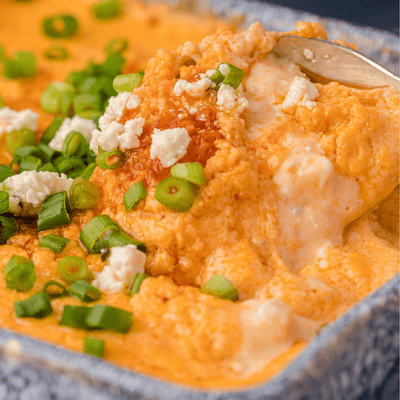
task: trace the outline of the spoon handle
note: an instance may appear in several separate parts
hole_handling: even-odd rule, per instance
[[[345,85],[360,88],[366,88],[370,89],[380,87],[391,86],[398,90],[400,89],[400,79],[395,75],[364,55],[352,49],[333,43],[324,40],[304,38],[296,36],[282,36],[272,51],[277,58],[284,58],[296,64],[314,81],[322,83],[327,83],[331,81],[336,81]]]

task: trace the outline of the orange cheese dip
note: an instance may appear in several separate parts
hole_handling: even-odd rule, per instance
[[[0,272],[15,254],[30,258],[35,263],[36,279],[33,289],[25,294],[6,288],[4,276],[0,273],[0,325],[81,352],[87,331],[59,325],[64,305],[83,305],[74,296],[52,300],[53,313],[42,319],[15,317],[13,301],[26,299],[41,290],[49,279],[63,283],[58,273],[57,262],[70,254],[85,259],[102,294],[98,302],[133,312],[134,323],[126,335],[102,329],[89,334],[105,341],[105,360],[135,371],[197,388],[236,387],[263,382],[287,365],[317,333],[322,325],[333,321],[398,272],[398,171],[399,93],[392,88],[357,90],[333,83],[315,85],[294,65],[273,59],[269,53],[283,33],[268,32],[257,22],[241,33],[226,29],[200,40],[225,25],[221,22],[174,15],[162,6],[145,7],[133,2],[125,15],[113,21],[98,23],[88,16],[89,3],[74,1],[67,6],[78,15],[82,26],[78,37],[65,41],[74,57],[69,62],[53,64],[40,58],[38,76],[31,80],[0,81],[0,91],[8,107],[18,110],[29,108],[40,113],[38,138],[51,119],[39,109],[40,94],[52,79],[63,80],[72,68],[83,68],[89,56],[101,60],[101,49],[113,36],[126,36],[131,42],[126,73],[145,67],[143,83],[121,102],[121,94],[110,100],[109,107],[99,121],[99,130],[93,131],[90,146],[96,153],[113,126],[123,129],[129,121],[142,118],[142,129],[137,136],[138,145],[124,151],[127,163],[113,171],[96,168],[90,180],[102,190],[95,209],[73,211],[70,224],[36,233],[36,225],[16,216],[20,231],[0,246]],[[126,232],[147,245],[145,272],[150,276],[142,284],[139,293],[128,296],[128,285],[115,275],[107,280],[104,272],[113,268],[109,260],[102,261],[101,254],[89,254],[79,240],[81,228],[97,214],[107,214]],[[36,22],[49,14],[65,10],[55,1],[20,3],[6,1],[2,11],[8,24],[0,26],[0,41],[11,51],[24,46],[40,54],[52,42],[39,32]],[[154,193],[159,182],[170,174],[171,164],[197,161],[204,167],[205,184],[197,189],[197,198],[188,212],[174,212],[156,200]],[[191,140],[170,164],[171,151],[163,155],[154,151],[156,130],[184,135]],[[239,291],[239,301],[234,302],[201,292],[200,288],[215,274],[225,275]],[[208,78],[225,61],[246,73],[238,89],[225,85],[214,91]],[[123,195],[133,183],[143,181],[148,196],[128,213],[123,206]],[[37,245],[40,238],[52,232],[71,240],[60,254]],[[327,39],[320,24],[299,22],[291,35]],[[0,158],[5,165],[11,160],[1,135]],[[15,11],[17,7],[31,10],[29,16]],[[25,29],[11,31],[11,20]],[[129,99],[136,101],[135,106],[127,106]]]

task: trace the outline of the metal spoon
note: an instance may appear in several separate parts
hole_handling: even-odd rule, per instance
[[[387,86],[391,86],[398,90],[400,89],[400,79],[395,75],[383,67],[359,52],[343,46],[329,42],[325,40],[304,38],[296,36],[282,36],[271,52],[278,58],[283,58],[298,65],[314,82],[327,83],[331,81],[335,81],[348,86],[359,88],[366,88],[370,89]]]

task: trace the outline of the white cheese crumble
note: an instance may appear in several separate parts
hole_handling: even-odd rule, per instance
[[[5,179],[3,183],[0,183],[0,191],[6,191],[9,195],[9,211],[15,215],[20,215],[24,216],[31,215],[38,215],[43,201],[47,196],[58,192],[65,191],[69,194],[70,187],[74,179],[67,178],[65,174],[58,175],[56,172],[40,171],[25,171],[20,174],[15,175]]]
[[[137,273],[144,273],[144,268],[146,259],[146,255],[134,245],[130,244],[122,247],[115,247],[111,248],[109,258],[108,256],[107,264],[100,273],[94,272],[96,277],[91,284],[100,290],[112,293],[120,292],[126,284],[130,284]]]
[[[193,115],[198,112],[198,109],[195,107],[193,107],[189,109],[189,114],[192,115]]]
[[[187,130],[184,127],[164,130],[154,129],[153,135],[151,135],[152,139],[152,143],[150,151],[150,156],[153,160],[158,158],[164,168],[169,167],[173,165],[186,154],[188,145],[191,140]]]
[[[178,96],[182,95],[183,93],[187,93],[193,97],[200,97],[204,96],[206,92],[209,88],[213,82],[207,78],[201,78],[201,79],[193,83],[186,80],[180,79],[176,82],[175,87],[174,85],[173,93]]]
[[[108,151],[119,148],[121,150],[125,151],[129,149],[139,148],[140,142],[139,138],[143,131],[143,127],[145,122],[145,118],[139,117],[128,121],[123,125],[116,121],[112,121],[105,130],[101,131],[95,129],[92,134],[92,138],[90,144],[90,149],[98,155],[98,146],[100,146],[103,150]]]
[[[92,120],[83,118],[77,115],[72,118],[66,118],[62,123],[60,127],[56,133],[53,139],[49,142],[49,147],[57,151],[61,151],[63,143],[68,134],[73,131],[77,131],[81,133],[89,143],[91,138],[92,132],[96,127],[96,124]]]
[[[245,109],[249,107],[249,104],[246,98],[238,96],[237,91],[232,87],[228,85],[222,84],[219,89],[217,93],[217,104],[221,111],[228,112],[228,113],[233,112],[239,116]]]
[[[15,130],[18,130],[24,128],[34,131],[38,130],[38,114],[33,112],[29,109],[18,111],[13,110],[8,107],[2,107],[0,110],[0,135],[5,132],[9,133]]]
[[[282,105],[282,110],[289,112],[294,112],[297,106],[301,105],[305,106],[310,110],[314,108],[317,104],[314,100],[319,96],[319,92],[316,86],[311,82],[303,77],[295,77],[290,87],[288,92]]]

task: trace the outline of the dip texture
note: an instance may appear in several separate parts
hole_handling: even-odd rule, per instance
[[[97,155],[99,147],[119,148],[125,155],[125,163],[117,169],[96,168],[90,180],[102,190],[97,204],[93,209],[72,211],[71,224],[36,233],[36,223],[18,218],[19,231],[0,247],[0,271],[15,254],[31,259],[35,266],[36,280],[32,291],[22,293],[6,288],[5,277],[0,273],[0,325],[81,352],[87,331],[59,325],[64,305],[83,305],[77,298],[68,297],[52,300],[53,313],[43,319],[16,318],[13,301],[25,299],[42,290],[44,283],[51,279],[63,283],[57,268],[58,261],[68,256],[83,257],[92,273],[90,281],[101,290],[101,297],[95,304],[107,304],[133,313],[133,323],[129,332],[93,331],[89,334],[105,341],[105,359],[140,372],[197,387],[234,387],[262,381],[279,371],[316,335],[323,324],[332,322],[352,306],[392,277],[398,270],[398,171],[399,93],[391,87],[369,90],[352,89],[333,82],[327,85],[313,84],[295,65],[267,56],[283,33],[265,31],[261,24],[256,23],[246,30],[237,33],[225,29],[200,41],[186,42],[173,51],[161,48],[147,63],[142,84],[131,92],[112,97],[90,140],[90,147]],[[158,184],[171,174],[171,165],[197,161],[204,168],[205,184],[196,188],[197,196],[188,212],[175,212],[156,200],[155,191]],[[135,248],[113,247],[108,258],[89,253],[79,240],[82,227],[97,215],[109,215],[125,232],[146,245],[146,257]],[[216,273],[228,278],[238,291],[239,300],[234,302],[205,293],[201,289]],[[221,63],[229,63],[244,72],[244,77],[237,89],[223,83],[216,91],[211,78]],[[136,182],[143,182],[148,195],[127,213],[123,200],[125,192]],[[71,240],[60,253],[38,246],[39,239],[51,232]],[[327,39],[322,27],[316,23],[298,22],[297,30],[285,34]],[[133,296],[128,295],[128,288],[136,272],[145,272],[149,276]],[[32,105],[17,106],[20,93],[8,106],[17,109],[38,107],[33,95]],[[10,158],[3,145],[1,163],[8,164]],[[44,88],[36,79],[39,93]],[[38,138],[42,132],[39,119]]]

